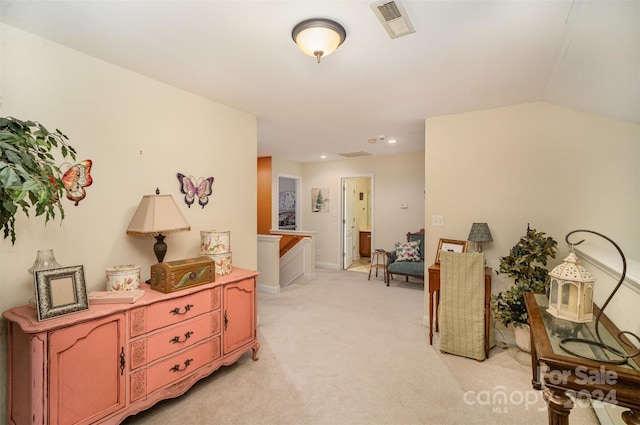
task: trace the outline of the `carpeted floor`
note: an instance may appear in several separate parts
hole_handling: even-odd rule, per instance
[[[492,349],[489,359],[482,362],[440,353],[436,334],[433,347],[428,344],[428,329],[423,326],[423,282],[394,281],[389,288],[379,279],[369,281],[364,273],[317,269],[318,278],[312,281],[298,280],[278,294],[258,294],[260,357],[255,363],[247,353],[236,364],[219,370],[196,385],[180,398],[164,401],[147,411],[127,419],[124,423],[131,425],[153,423],[188,425],[195,424],[473,424],[547,424],[547,412],[541,393],[531,388],[530,356],[513,347]],[[592,409],[578,401],[570,416],[571,424],[591,425],[599,424]]]

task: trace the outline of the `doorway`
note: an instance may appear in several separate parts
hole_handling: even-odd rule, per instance
[[[341,178],[342,195],[341,199],[342,205],[341,211],[342,227],[341,235],[342,269],[351,269],[368,272],[369,267],[371,247],[373,242],[373,201],[372,197],[373,191],[373,177],[369,175],[346,177]]]
[[[277,228],[280,230],[296,230],[300,229],[299,212],[299,205],[298,198],[300,191],[300,177],[290,176],[278,175],[278,224]]]

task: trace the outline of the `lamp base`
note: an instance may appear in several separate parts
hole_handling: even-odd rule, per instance
[[[161,234],[159,234],[155,236],[156,242],[154,245],[154,252],[158,261],[158,263],[162,263],[166,253],[167,249],[167,244],[164,242],[165,236],[160,233]]]

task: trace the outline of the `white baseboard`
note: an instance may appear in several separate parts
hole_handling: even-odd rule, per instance
[[[280,286],[264,285],[259,284],[257,285],[259,293],[260,292],[272,294],[277,294],[281,292],[281,290]]]
[[[316,267],[318,268],[322,268],[336,270],[340,270],[340,266],[338,264],[332,263],[316,262]]]

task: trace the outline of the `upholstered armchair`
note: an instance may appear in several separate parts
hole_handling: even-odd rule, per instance
[[[421,279],[424,279],[424,228],[419,231],[414,233],[411,232],[407,233],[407,243],[396,242],[394,250],[387,253],[388,257],[387,277],[386,281],[388,287],[390,279],[395,275],[404,275],[407,282],[409,276]]]

